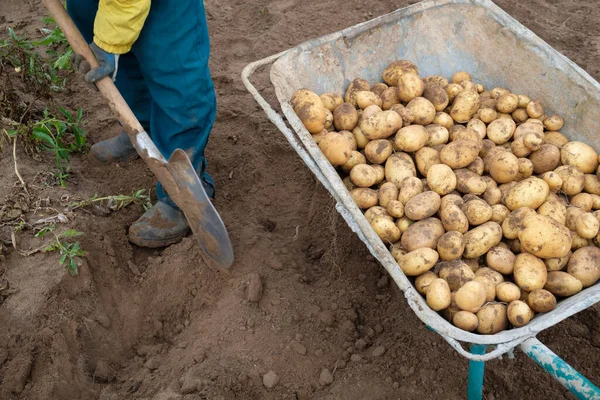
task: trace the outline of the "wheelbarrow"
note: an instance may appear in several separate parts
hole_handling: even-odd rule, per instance
[[[387,271],[404,294],[410,307],[426,326],[440,335],[460,354],[470,360],[468,399],[481,399],[484,362],[507,354],[512,357],[515,349],[519,348],[579,398],[600,399],[600,389],[553,353],[536,338],[537,334],[600,301],[600,283],[590,287],[576,295],[561,301],[552,312],[537,315],[528,325],[491,335],[482,335],[458,329],[428,307],[425,301],[399,267],[386,246],[377,235],[350,196],[340,177],[324,156],[289,104],[292,94],[299,88],[309,88],[317,93],[330,92],[343,93],[353,78],[360,77],[372,83],[381,81],[381,73],[393,60],[406,59],[417,63],[421,76],[434,75],[452,76],[456,71],[468,71],[475,81],[489,87],[506,87],[517,93],[525,93],[534,99],[542,99],[546,110],[551,114],[560,114],[566,121],[562,134],[594,145],[600,126],[600,85],[584,71],[502,10],[489,0],[428,0],[329,35],[303,43],[293,48],[247,65],[241,74],[245,86],[308,167],[336,200],[336,209]],[[271,64],[270,75],[283,115],[274,110],[250,82],[251,75],[259,68]]]

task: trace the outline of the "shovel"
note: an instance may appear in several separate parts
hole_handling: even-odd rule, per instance
[[[137,152],[157,178],[171,198],[184,213],[194,234],[204,251],[221,267],[228,268],[232,265],[234,259],[232,246],[225,226],[205,191],[201,182],[186,153],[180,149],[176,149],[170,156],[168,161],[163,156],[143,128],[109,77],[105,77],[95,83],[124,128]],[[44,4],[65,36],[75,53],[82,55],[92,69],[99,66],[94,54],[59,0],[43,0]]]

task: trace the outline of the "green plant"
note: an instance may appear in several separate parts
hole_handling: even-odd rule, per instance
[[[36,141],[41,149],[49,151],[53,153],[59,170],[58,176],[61,184],[64,188],[70,169],[69,160],[69,154],[76,152],[83,152],[87,149],[87,145],[84,132],[81,126],[82,124],[83,112],[81,108],[78,111],[76,117],[62,107],[58,107],[64,118],[60,120],[58,117],[50,115],[47,109],[44,110],[43,119],[35,122],[32,128],[32,136]],[[73,141],[67,141],[67,132],[73,133]],[[18,132],[8,132],[9,136]]]
[[[35,236],[38,237],[43,237],[47,234],[50,233],[54,234],[55,239],[45,246],[43,250],[45,252],[49,252],[58,251],[61,256],[59,260],[60,265],[66,265],[71,275],[78,275],[78,268],[77,257],[85,256],[85,251],[81,249],[78,241],[71,243],[62,239],[64,239],[76,237],[82,235],[83,233],[73,229],[66,230],[58,234],[54,233],[55,225],[53,224],[41,229]]]
[[[137,204],[142,206],[147,211],[151,206],[150,197],[144,193],[147,191],[144,189],[140,189],[133,192],[131,196],[121,194],[102,197],[98,197],[95,195],[91,198],[69,204],[74,209],[88,206],[95,203],[101,203],[113,211],[121,209],[131,204]]]
[[[36,46],[44,45],[48,47],[45,53],[47,54],[50,62],[53,67],[58,70],[67,70],[70,66],[70,58],[73,53],[73,51],[64,35],[52,17],[42,17],[42,21],[46,24],[51,26],[51,28],[40,28],[40,31],[47,36],[32,43]]]

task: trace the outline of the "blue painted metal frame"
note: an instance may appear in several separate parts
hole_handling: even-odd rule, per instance
[[[468,388],[468,400],[481,400],[483,397],[483,386],[485,365],[485,361],[478,361],[470,360],[469,363]],[[474,354],[481,355],[486,353],[487,346],[479,344],[471,344],[471,353]]]

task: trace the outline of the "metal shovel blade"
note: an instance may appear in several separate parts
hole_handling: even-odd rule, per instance
[[[229,268],[234,260],[234,254],[227,230],[220,216],[214,207],[207,194],[201,181],[191,163],[187,154],[182,149],[176,149],[168,160],[167,167],[177,186],[176,193],[168,193],[184,213],[195,236],[203,249],[216,263],[225,268]]]

